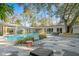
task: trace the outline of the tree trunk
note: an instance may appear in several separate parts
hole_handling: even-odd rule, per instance
[[[73,30],[72,25],[68,25],[67,28],[66,34],[67,33],[73,33]]]
[[[65,33],[72,33],[73,31],[72,25],[67,25],[66,20],[64,24],[65,24]]]

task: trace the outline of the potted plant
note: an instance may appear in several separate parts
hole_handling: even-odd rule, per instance
[[[15,44],[16,45],[28,44],[27,45],[28,47],[32,47],[32,44],[34,40],[33,38],[23,38],[25,39],[17,40]]]
[[[33,39],[34,38],[25,38],[27,46],[30,47],[32,47]]]

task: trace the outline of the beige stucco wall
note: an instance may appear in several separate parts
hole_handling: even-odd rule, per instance
[[[73,28],[73,33],[79,33],[79,25],[74,25]]]
[[[65,32],[65,27],[61,25],[54,25],[56,26],[48,27],[46,28],[53,28],[53,32],[57,32],[57,28],[62,28],[62,32]]]

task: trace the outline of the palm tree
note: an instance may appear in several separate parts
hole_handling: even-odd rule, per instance
[[[8,22],[9,22],[9,20],[7,16],[8,15],[12,15],[13,14],[13,10],[14,10],[12,6],[8,4],[2,3],[0,5],[0,20],[2,20],[4,24]],[[3,29],[2,33],[3,32],[2,34],[7,33],[7,27],[6,27],[3,25],[2,29]]]
[[[1,3],[0,6],[0,19],[5,22],[7,17],[7,15],[12,15],[13,14],[13,10],[14,10],[12,6],[4,3]]]

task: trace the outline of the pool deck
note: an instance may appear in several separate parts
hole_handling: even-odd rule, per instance
[[[61,55],[68,56],[79,56],[79,38],[76,38],[66,37],[52,36],[48,36],[48,38],[41,42],[45,42],[44,47],[50,49],[54,51],[54,55],[58,55],[61,56],[59,55],[63,56]]]
[[[63,37],[55,36],[50,36],[52,35],[49,36],[46,38],[42,40],[41,39],[41,43],[45,43],[43,44],[43,48],[50,49],[54,51],[54,56],[79,56],[79,38]],[[25,46],[14,46],[10,44],[7,42],[3,43],[5,44],[0,44],[0,56],[5,56],[5,53],[8,51],[18,51],[18,53],[19,51],[18,56],[29,56],[30,51],[35,49],[39,47],[35,46],[31,47],[33,48],[29,48]]]
[[[31,51],[37,48],[38,47],[33,47],[29,48],[26,46],[15,46],[9,42],[7,41],[5,42],[0,42],[0,56],[8,56],[5,54],[7,54],[13,51],[18,51],[18,53],[19,51],[18,56],[29,56],[30,52]],[[16,55],[15,54],[15,56],[16,56]]]

